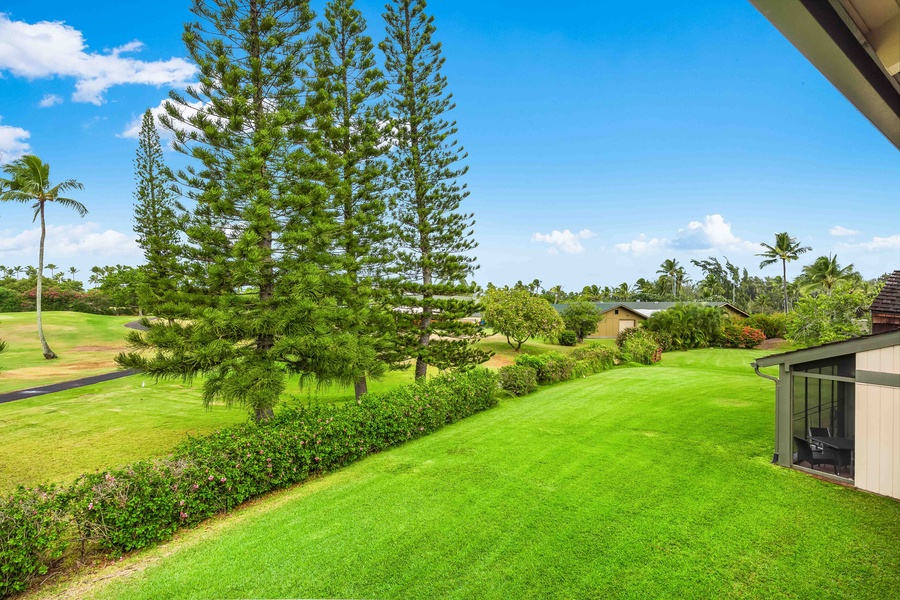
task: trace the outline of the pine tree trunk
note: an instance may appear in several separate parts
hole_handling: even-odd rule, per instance
[[[357,400],[367,393],[367,379],[365,375],[363,375],[354,383],[355,396]]]
[[[44,256],[44,251],[46,232],[44,207],[44,202],[40,200],[41,235],[39,249],[39,261],[37,274],[36,291],[36,302],[37,324],[38,332],[44,358],[49,360],[59,358],[50,348],[45,338],[42,322],[42,279]]]
[[[254,418],[256,422],[266,422],[274,417],[274,410],[270,407],[262,408],[257,406],[254,410]]]

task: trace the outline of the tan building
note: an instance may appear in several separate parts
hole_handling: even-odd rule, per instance
[[[762,358],[752,364],[759,374],[776,381],[776,433],[774,463],[849,482],[861,489],[900,499],[900,330],[882,333]],[[779,376],[775,378],[758,372],[759,367],[779,365]]]
[[[589,338],[614,338],[625,329],[636,326],[657,312],[671,308],[679,303],[673,302],[595,302],[593,303],[602,313],[604,318],[599,324],[596,332]],[[701,302],[702,305],[721,307],[731,316],[737,318],[746,318],[748,314],[736,307],[726,302]],[[560,313],[564,311],[568,304],[554,304],[554,308]]]

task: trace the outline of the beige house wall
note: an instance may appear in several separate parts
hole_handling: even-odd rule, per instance
[[[864,383],[856,383],[855,485],[862,489],[900,499],[900,388]],[[900,346],[892,346],[856,354],[857,371],[865,371],[900,375]]]
[[[893,374],[900,374],[900,345],[857,353],[857,370],[877,372]]]
[[[900,388],[858,383],[856,387],[855,464],[854,482],[857,488],[900,499]]]
[[[636,326],[647,318],[644,316],[622,307],[611,309],[604,313],[604,318],[598,325],[596,332],[588,337],[597,338],[614,338],[619,334],[620,320],[633,320]],[[617,309],[620,314],[615,314]]]

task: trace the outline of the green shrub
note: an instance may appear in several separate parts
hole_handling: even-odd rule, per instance
[[[563,346],[567,346],[571,347],[576,345],[578,341],[578,337],[575,331],[569,330],[563,330],[558,337],[558,341],[559,345]]]
[[[63,538],[68,528],[58,493],[54,487],[29,489],[20,487],[10,495],[0,499],[0,598],[24,590],[33,578],[44,574],[62,555],[65,546]]]
[[[534,391],[538,388],[537,375],[535,369],[527,366],[519,365],[510,365],[501,368],[498,372],[500,384],[500,387],[514,396],[520,396],[528,394]]]
[[[723,309],[694,303],[677,304],[669,309],[656,312],[641,324],[641,328],[645,328],[658,334],[657,340],[664,341],[665,349],[672,349],[681,350],[707,347],[716,341],[721,331],[725,317]]]
[[[779,313],[765,314],[760,313],[751,315],[739,323],[762,331],[767,339],[787,337],[788,316],[783,313]]]
[[[516,358],[515,365],[530,367],[536,371],[538,382],[542,384],[549,384],[568,380],[572,378],[574,374],[575,361],[571,358],[556,352],[550,352],[540,356],[522,355]]]
[[[577,363],[586,363],[579,368],[583,369],[585,368],[590,372],[586,373],[578,373],[578,367],[576,367],[576,376],[582,376],[586,374],[592,374],[607,370],[611,368],[615,365],[618,358],[617,348],[595,343],[576,349],[569,356]]]
[[[23,310],[23,305],[24,299],[18,292],[4,287],[0,287],[0,312],[17,312]]]
[[[647,331],[642,328],[634,328],[639,331],[627,337],[624,341],[621,349],[623,357],[628,361],[635,362],[647,365],[657,362],[661,359],[662,349],[652,332]]]
[[[284,409],[267,423],[248,423],[201,437],[188,439],[164,459],[140,461],[126,467],[80,477],[59,498],[46,492],[21,490],[0,501],[0,584],[0,595],[22,589],[34,575],[44,572],[63,550],[61,536],[66,526],[75,533],[71,539],[116,553],[142,548],[168,538],[177,528],[192,525],[268,491],[302,481],[312,473],[335,469],[366,455],[428,434],[444,426],[496,405],[497,374],[478,368],[462,373],[449,374],[379,394],[365,395],[355,403]]]

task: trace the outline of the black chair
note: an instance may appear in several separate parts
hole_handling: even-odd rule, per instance
[[[825,427],[808,427],[808,437],[832,437],[831,434],[830,429]],[[820,444],[814,441],[810,440],[810,444],[814,450],[825,451],[825,448]]]
[[[793,438],[797,448],[796,460],[795,463],[806,462],[810,465],[810,468],[815,469],[815,465],[827,464],[832,466],[835,474],[837,474],[837,459],[828,451],[824,452],[814,451],[808,441],[795,435]]]

